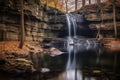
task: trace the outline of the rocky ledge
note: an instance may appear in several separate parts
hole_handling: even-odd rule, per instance
[[[1,42],[0,43],[0,72],[3,72],[13,74],[19,74],[17,75],[27,73],[41,72],[44,72],[44,68],[41,68],[44,66],[38,66],[38,64],[40,65],[43,63],[39,63],[38,60],[38,58],[41,62],[42,60],[44,55],[46,55],[46,54],[53,57],[53,56],[57,56],[62,54],[65,53],[56,48],[52,47],[47,48],[43,48],[38,45],[36,45],[31,42],[27,43],[25,42],[23,47],[21,50],[19,47],[19,42],[17,41],[3,41]]]
[[[30,52],[34,52],[34,54],[37,53],[41,52],[42,50],[41,48],[30,45],[26,43],[24,44],[23,49],[18,48],[19,44],[19,42],[17,41],[2,41],[4,42],[0,42],[0,71],[10,73],[18,73],[16,74],[25,73],[27,72],[32,73],[36,71],[36,69],[34,67],[33,63],[28,57]]]

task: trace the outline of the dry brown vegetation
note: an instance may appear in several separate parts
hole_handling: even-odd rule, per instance
[[[32,46],[26,43],[24,43],[23,48],[24,49],[20,49],[19,46],[19,42],[17,41],[4,41],[0,42],[0,51],[2,52],[6,51],[4,52],[11,53],[23,54],[27,54],[30,52],[28,51],[34,50],[32,51],[37,52],[40,51],[38,52],[42,51],[42,49],[38,47]]]

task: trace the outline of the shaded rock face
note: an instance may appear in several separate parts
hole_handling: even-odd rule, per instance
[[[17,59],[12,59],[6,60],[6,64],[2,65],[0,69],[2,69],[4,71],[11,73],[18,73],[19,75],[19,73],[32,72],[30,73],[34,72],[34,68],[33,67],[32,62],[28,61],[30,60],[22,59],[23,58],[19,59],[21,58]]]
[[[25,1],[24,4],[24,16],[25,24],[24,22],[25,30],[25,41],[42,42],[43,38],[46,37],[54,37],[58,36],[60,31],[63,26],[61,23],[50,23],[51,19],[51,18],[55,18],[55,21],[59,20],[58,16],[56,19],[57,14],[58,15],[59,15],[63,14],[59,11],[53,8],[45,9],[45,5],[39,3],[39,4],[34,1],[34,0],[32,1]],[[20,40],[21,30],[20,32],[21,26],[21,13],[20,11],[21,7],[20,0],[15,0],[9,1],[9,0],[5,2],[4,0],[1,0],[0,3],[3,6],[0,6],[0,23],[1,21],[0,26],[0,41],[11,40]]]
[[[101,3],[103,4],[95,5],[90,5],[82,7],[78,12],[79,13],[83,14],[85,19],[85,22],[83,23],[84,25],[89,27],[90,29],[95,31],[95,32],[97,35],[96,31],[97,32],[99,28],[101,30],[100,34],[105,37],[113,37],[114,35],[114,31],[113,16],[113,8],[112,4],[108,5],[105,3]],[[120,9],[119,10],[120,6],[118,5],[116,5],[116,23],[118,31],[118,36],[120,36],[119,30],[120,30]],[[106,34],[106,30],[108,33],[109,34]]]
[[[31,60],[28,60],[27,57],[23,56],[25,57],[20,57],[19,55],[15,53],[13,55],[11,52],[11,54],[7,52],[1,52],[0,55],[0,71],[4,71],[4,72],[16,74],[27,73],[27,72],[31,73],[35,71],[35,68],[34,68],[32,63]]]
[[[40,46],[35,46],[31,45],[32,43],[30,44],[24,43],[24,45],[22,49],[18,48],[19,42],[17,41],[3,41],[1,42],[0,43],[0,72],[2,71],[4,72],[16,74],[27,73],[31,73],[35,72],[37,68],[35,66],[33,63],[33,61],[30,57],[29,59],[29,55],[32,53],[33,55],[37,54],[41,55],[41,54],[43,51],[42,47],[41,49]]]
[[[36,67],[37,66],[39,67],[39,63],[35,63],[38,64],[35,66],[33,63],[34,63],[34,60],[31,59],[28,59],[29,53],[34,52],[32,53],[37,53],[42,51],[38,49],[40,48],[35,48],[31,46],[29,46],[31,45],[35,45],[40,43],[38,42],[42,42],[45,37],[57,37],[59,36],[59,32],[62,30],[63,24],[55,22],[56,23],[50,23],[51,19],[55,18],[54,19],[55,21],[59,21],[59,19],[58,15],[59,15],[63,14],[59,11],[53,8],[50,8],[49,6],[49,10],[45,9],[45,5],[39,3],[39,4],[35,2],[37,0],[25,0],[24,5],[24,17],[25,37],[25,41],[29,43],[30,41],[30,44],[25,46],[29,47],[32,50],[28,53],[24,51],[20,53],[24,54],[23,55],[19,55],[19,52],[17,52],[15,47],[19,48],[15,44],[14,47],[10,47],[10,45],[9,45],[6,47],[4,43],[2,47],[0,44],[0,71],[3,71],[11,73],[18,73],[33,72],[37,69],[38,70],[40,69]],[[20,40],[21,30],[21,10],[20,12],[21,7],[20,0],[1,0],[0,3],[1,7],[0,5],[0,41],[2,42],[7,41],[18,41]],[[7,48],[11,48],[13,52],[10,53],[10,50],[2,50],[2,48]],[[40,58],[39,57],[40,54],[39,53],[36,57]],[[35,61],[35,62],[37,62],[36,58]],[[55,10],[54,11],[54,12],[51,11]],[[10,43],[13,44],[12,42]],[[56,17],[57,15],[57,19]],[[32,58],[34,59],[34,57]],[[58,14],[55,14],[56,13]]]

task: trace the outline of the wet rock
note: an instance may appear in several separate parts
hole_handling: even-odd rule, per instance
[[[42,68],[41,71],[43,73],[49,72],[51,70],[48,68]]]
[[[63,54],[65,52],[63,52],[56,48],[52,47],[50,50],[51,56],[54,56],[52,57]]]
[[[45,43],[43,48],[47,48],[46,49],[51,47],[53,45],[51,43],[47,43],[46,45]]]

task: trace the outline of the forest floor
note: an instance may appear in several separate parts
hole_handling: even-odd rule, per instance
[[[24,54],[24,55],[29,53],[29,51],[34,50],[34,52],[39,52],[40,51],[41,53],[42,49],[43,48],[33,46],[27,43],[24,43],[23,47],[21,50],[19,47],[19,42],[17,41],[4,41],[0,42],[0,51],[5,51],[9,53],[15,53],[20,54]]]

